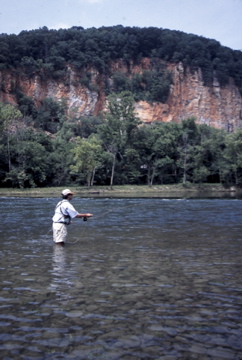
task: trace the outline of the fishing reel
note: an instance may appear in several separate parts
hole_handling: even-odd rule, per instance
[[[83,221],[87,221],[87,217],[83,217]]]

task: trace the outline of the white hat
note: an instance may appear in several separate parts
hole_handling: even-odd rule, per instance
[[[67,189],[66,189],[62,191],[62,195],[66,196],[67,195],[72,194],[73,196],[74,193],[70,191],[72,190]]]

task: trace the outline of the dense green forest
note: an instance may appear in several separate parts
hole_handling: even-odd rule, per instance
[[[233,50],[227,47],[222,46],[218,41],[191,34],[187,34],[180,31],[151,27],[147,28],[131,27],[118,26],[84,29],[80,27],[74,27],[70,29],[50,30],[46,27],[31,31],[23,31],[18,35],[0,34],[0,70],[8,68],[26,72],[30,76],[37,73],[44,77],[52,77],[57,78],[64,75],[68,62],[78,69],[87,69],[93,66],[101,73],[110,75],[110,62],[121,58],[129,66],[131,62],[138,63],[142,58],[147,57],[151,59],[155,70],[160,64],[159,60],[176,63],[182,61],[183,65],[195,69],[199,67],[202,69],[204,84],[210,84],[215,74],[221,85],[227,83],[229,77],[233,78],[242,93],[242,52]],[[132,90],[125,88],[120,90]]]
[[[24,94],[20,88],[14,89],[18,105],[16,108],[9,104],[0,103],[0,187],[26,187],[62,185],[71,183],[80,185],[147,184],[201,183],[205,182],[242,185],[242,130],[230,133],[203,125],[197,125],[194,118],[185,119],[181,124],[173,123],[157,123],[150,125],[141,125],[134,112],[134,101],[141,100],[166,102],[173,76],[163,66],[166,62],[181,63],[191,69],[201,68],[205,85],[210,85],[215,75],[222,87],[232,77],[242,94],[242,53],[220,45],[217,41],[181,32],[164,29],[115,26],[111,27],[93,28],[85,30],[81,27],[76,27],[66,30],[49,30],[45,27],[34,31],[23,31],[18,35],[0,34],[0,70],[9,69],[17,74],[25,74],[29,77],[38,74],[43,79],[64,77],[68,63],[82,71],[83,76],[78,80],[88,87],[92,87],[90,67],[96,68],[106,79],[111,76],[113,80],[111,88],[107,81],[105,91],[109,101],[108,111],[97,116],[67,116],[65,100],[57,102],[50,98],[45,98],[37,108],[33,100]],[[131,77],[123,73],[111,73],[111,62],[120,59],[128,66],[138,64],[144,56],[151,59],[151,69]],[[4,83],[0,84],[4,92]]]
[[[0,103],[0,187],[19,187],[52,186],[70,184],[86,185],[145,184],[151,186],[155,184],[198,183],[206,182],[242,186],[242,130],[238,130],[233,134],[204,125],[197,125],[194,118],[185,119],[181,124],[175,123],[156,123],[152,125],[141,125],[134,112],[134,99],[132,93],[127,91],[119,94],[109,94],[109,108],[102,118],[88,117],[81,117],[75,121],[66,120],[64,107],[50,99],[39,110],[38,116],[45,120],[54,117],[58,120],[54,134],[46,133],[42,129],[29,126],[32,119],[22,115],[20,111],[10,105]]]

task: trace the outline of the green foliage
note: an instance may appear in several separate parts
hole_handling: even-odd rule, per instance
[[[37,110],[35,105],[33,99],[23,93],[21,89],[17,89],[15,95],[16,93],[16,98],[18,105],[18,107],[23,116],[26,117],[30,116],[34,118],[37,116]]]
[[[0,158],[0,182],[1,186],[23,187],[30,187],[52,185],[60,185],[70,180],[69,169],[72,158],[70,149],[74,146],[66,137],[62,139],[61,134],[57,133],[54,139],[42,132],[29,128],[22,118],[21,113],[10,105],[5,105],[0,103],[0,125],[3,131],[0,134],[0,147],[1,151]]]
[[[87,138],[91,135],[95,133],[97,133],[99,125],[102,123],[102,119],[100,117],[92,116],[83,116],[77,117],[73,116],[70,120],[72,126],[73,132],[76,137],[78,136],[82,138]]]
[[[102,148],[100,140],[94,135],[86,139],[77,138],[76,145],[72,151],[74,155],[74,161],[75,165],[70,166],[71,173],[77,176],[81,181],[86,177],[86,182],[88,186],[92,186],[94,182],[95,173],[97,169],[101,164],[101,158]]]
[[[133,144],[139,156],[139,163],[137,163],[140,172],[140,176],[143,177],[149,186],[152,186],[154,182],[159,179],[160,183],[169,182],[174,182],[173,178],[175,170],[175,163],[178,156],[177,147],[177,141],[180,128],[178,124],[172,124],[158,123],[154,125],[141,127],[135,136]]]
[[[49,166],[49,156],[52,149],[49,138],[40,134],[36,134],[30,129],[24,129],[21,127],[15,127],[11,134],[11,138],[9,140],[11,153],[9,153],[11,166],[9,167],[8,171],[5,171],[5,176],[2,177],[3,184],[10,185],[13,187],[29,187],[42,186],[46,184],[48,177],[52,177],[51,169]]]
[[[45,131],[51,132],[52,133],[56,133],[60,128],[61,123],[63,123],[65,119],[65,103],[60,103],[56,101],[51,98],[46,98],[41,101],[41,106],[38,108],[37,113],[35,119],[35,126]]]
[[[142,58],[146,57],[152,60],[159,60],[177,63],[181,61],[184,65],[194,69],[201,67],[205,84],[210,84],[215,74],[222,86],[228,82],[229,77],[233,78],[242,92],[242,52],[233,50],[220,45],[218,41],[191,34],[165,29],[152,27],[148,28],[114,26],[100,28],[80,29],[74,26],[70,29],[50,30],[46,27],[30,31],[23,31],[18,35],[0,34],[0,69],[11,68],[18,68],[30,76],[36,73],[42,76],[57,78],[64,75],[67,64],[72,64],[78,69],[87,69],[93,67],[103,74],[109,74],[110,62],[121,59],[128,65],[138,63]],[[164,89],[160,89],[155,86],[153,96],[163,97]],[[118,92],[131,89],[124,84],[120,84],[117,78]]]
[[[240,129],[235,133],[227,134],[225,141],[226,146],[224,152],[224,166],[222,172],[223,177],[225,182],[229,184],[234,184],[238,186],[242,186],[242,130]]]
[[[44,132],[41,127],[34,129],[30,127],[31,117],[22,116],[21,112],[11,105],[0,103],[0,186],[25,187],[64,185],[68,183],[88,184],[89,187],[95,184],[138,184],[146,183],[150,186],[157,184],[183,183],[183,184],[208,182],[229,185],[242,186],[242,129],[229,133],[204,125],[198,125],[193,117],[186,119],[179,124],[158,122],[151,125],[141,125],[134,112],[134,99],[131,92],[125,91],[118,94],[112,93],[108,98],[108,108],[101,118],[92,117],[76,118],[74,113],[67,121],[64,113],[65,105],[54,102],[51,98],[43,102],[41,110],[37,115],[38,119],[46,119],[46,128],[52,130],[52,134]],[[54,130],[49,126],[53,123],[57,125]]]
[[[49,184],[54,185],[60,186],[71,182],[72,178],[70,172],[70,167],[73,163],[73,157],[72,150],[74,147],[74,143],[69,140],[70,133],[64,136],[65,132],[59,131],[55,137],[51,141],[53,147],[53,151],[51,153],[49,157],[50,168],[52,176],[51,178],[48,178]]]
[[[119,94],[111,94],[108,98],[108,110],[104,116],[104,122],[99,126],[98,131],[100,137],[103,143],[105,150],[109,153],[112,160],[112,167],[110,179],[110,184],[112,188],[113,183],[115,168],[117,157],[121,159],[123,158],[125,146],[129,145],[131,143],[133,135],[139,124],[139,119],[135,117],[134,110],[134,100],[131,92],[126,91]]]
[[[17,109],[13,106],[9,104],[6,104],[0,103],[0,124],[5,130],[9,125],[10,123],[19,118],[21,118],[22,115],[18,109]]]
[[[31,141],[21,141],[21,147],[18,143],[15,150],[16,152],[16,159],[5,179],[6,182],[11,182],[12,186],[17,186],[21,188],[28,187],[34,187],[38,184],[42,184],[46,181],[47,162],[45,158],[46,154],[45,149],[41,144]]]
[[[149,71],[147,70],[142,73],[138,73],[134,74],[130,77],[122,72],[118,72],[113,75],[113,83],[112,92],[118,93],[124,91],[131,91],[136,101],[143,100],[150,102],[154,101],[159,102],[165,103],[169,94],[170,88],[171,83],[172,85],[172,76],[170,72],[161,70],[151,70]]]

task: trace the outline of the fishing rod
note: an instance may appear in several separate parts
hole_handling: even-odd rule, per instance
[[[109,213],[114,211],[113,210],[113,209],[107,211],[106,212],[101,214],[97,216],[92,216],[92,218],[88,219],[86,216],[85,218],[84,216],[83,221],[87,222],[86,221],[94,218],[95,219],[99,219],[97,218],[103,217]],[[74,244],[78,242],[84,234],[87,228],[87,226],[85,226],[85,227],[81,233],[79,238],[75,241],[68,241],[69,243]],[[124,206],[121,206],[115,209],[121,209],[131,207],[138,204],[139,203],[136,203],[128,205]]]
[[[89,221],[92,218],[96,219],[101,218],[108,214],[108,213],[113,212],[113,209],[107,211],[106,212],[96,216],[95,215],[90,218]],[[74,244],[77,243],[84,234],[87,228],[87,226],[85,226],[85,227],[82,231],[80,235],[80,238],[75,241],[74,242],[69,240],[68,243]],[[122,209],[134,206],[138,204],[138,202],[133,204],[122,206],[120,206],[114,209]],[[88,218],[87,217],[83,217],[83,221],[86,222],[87,222]],[[46,235],[47,237],[49,234],[51,230],[52,232],[52,228],[50,228]]]
[[[113,209],[107,211],[106,212],[101,214],[97,216],[93,215],[95,216],[92,216],[92,220],[93,218],[96,219],[102,217],[111,212],[113,212]],[[132,204],[118,207],[114,208],[116,209],[122,209],[126,208],[131,207],[138,204],[139,203],[136,203]],[[84,220],[85,221],[88,219]]]

